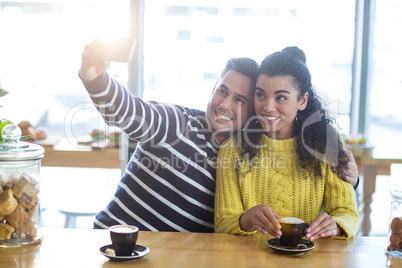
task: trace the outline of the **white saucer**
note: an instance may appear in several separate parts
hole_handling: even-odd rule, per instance
[[[99,250],[101,254],[110,259],[116,261],[124,261],[133,260],[144,257],[144,256],[148,255],[150,251],[149,248],[141,245],[137,244],[136,245],[131,256],[121,256],[109,255],[105,253],[106,249],[114,249],[112,244],[109,245],[106,245],[101,247]]]
[[[279,239],[273,238],[275,239],[271,239],[266,242],[266,245],[275,251],[276,251],[283,254],[301,254],[311,250],[315,248],[315,243],[312,241],[306,240],[304,239],[300,240],[300,244],[304,244],[307,248],[286,247],[281,245],[279,241]]]

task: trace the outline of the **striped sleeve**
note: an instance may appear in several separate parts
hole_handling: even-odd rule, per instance
[[[130,138],[143,143],[151,141],[157,144],[165,142],[169,132],[175,133],[179,132],[185,121],[177,106],[169,105],[161,105],[156,102],[146,102],[130,93],[128,89],[116,81],[106,72],[93,81],[83,81],[85,87],[96,108],[104,119],[105,123],[111,126],[116,126],[123,130]],[[169,115],[173,114],[172,118],[176,120],[167,120]]]

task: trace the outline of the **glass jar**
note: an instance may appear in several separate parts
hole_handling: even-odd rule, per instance
[[[0,144],[0,247],[17,247],[35,244],[41,242],[43,237],[40,231],[40,162],[44,152],[44,148],[38,145],[20,141],[21,135],[21,130],[16,125],[8,125],[3,128],[2,133],[3,140]]]
[[[391,207],[389,224],[388,241],[386,251],[388,255],[398,258],[402,258],[402,191],[394,190],[390,190],[391,203]]]

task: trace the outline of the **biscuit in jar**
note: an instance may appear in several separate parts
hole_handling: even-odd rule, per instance
[[[20,176],[20,178],[11,188],[13,191],[14,196],[17,198],[21,198],[23,192],[27,191],[28,187],[32,184],[31,183],[28,178],[24,176]]]
[[[0,239],[10,239],[13,232],[14,232],[15,228],[10,225],[6,223],[0,223]]]
[[[19,176],[15,173],[14,173],[9,176],[8,177],[3,183],[2,181],[2,187],[4,191],[13,187],[16,182],[18,182],[19,178]]]
[[[32,213],[29,213],[29,211],[27,211],[19,204],[15,210],[10,214],[6,216],[6,222],[15,228],[18,228],[23,226],[27,224],[31,219],[33,215]]]
[[[15,235],[16,237],[27,238],[29,237],[32,238],[36,237],[37,233],[36,223],[33,221],[31,220],[24,225],[15,229]]]
[[[8,215],[12,213],[16,208],[18,204],[17,199],[13,196],[13,192],[12,189],[6,189],[0,196],[0,215]]]

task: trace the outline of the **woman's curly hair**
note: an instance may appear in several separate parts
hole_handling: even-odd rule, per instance
[[[334,120],[330,118],[327,111],[323,108],[320,100],[312,86],[310,72],[306,65],[306,58],[304,52],[297,47],[287,47],[282,50],[269,55],[261,62],[259,74],[271,77],[282,76],[291,76],[294,88],[298,90],[298,101],[307,91],[308,95],[307,107],[303,110],[298,112],[294,121],[293,134],[296,140],[297,151],[299,164],[302,168],[306,168],[311,174],[318,177],[322,176],[321,164],[322,160],[329,164],[333,162],[338,163],[340,172],[344,175],[344,169],[347,163],[347,159],[342,140],[338,132],[334,126]],[[258,153],[260,139],[264,132],[258,120],[254,114],[240,133],[242,151],[242,158],[251,160],[251,167],[254,159]]]

